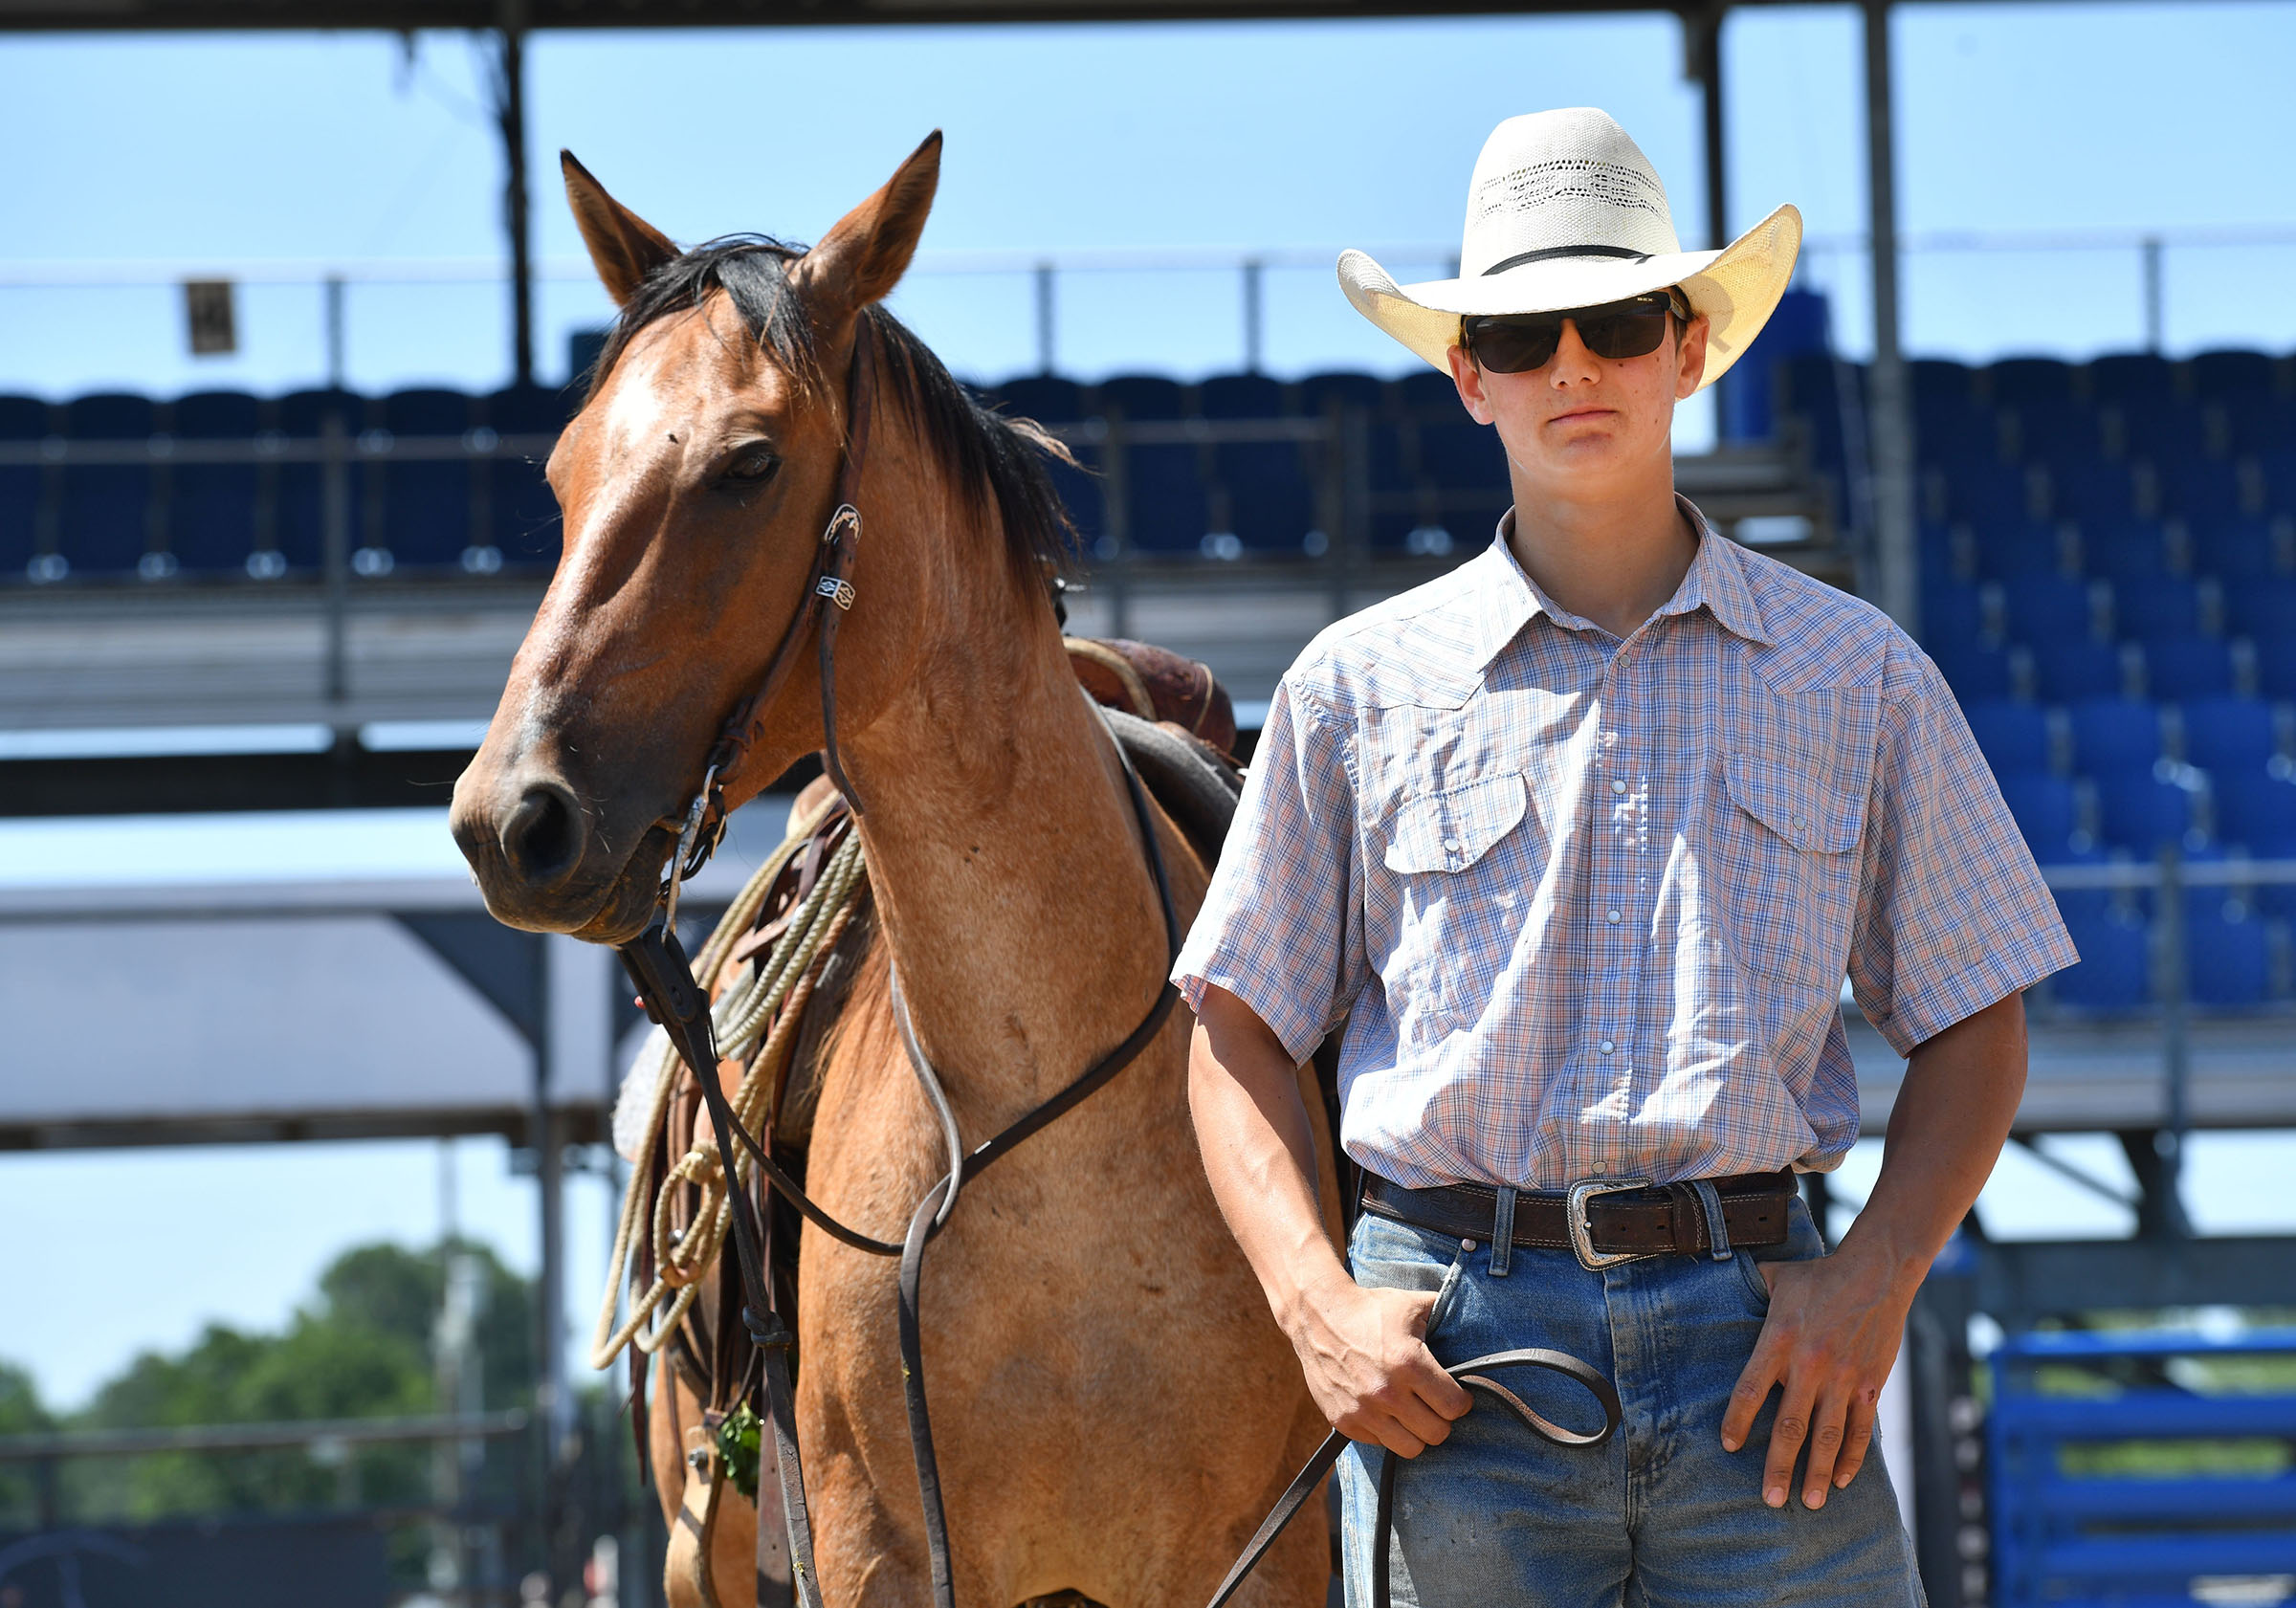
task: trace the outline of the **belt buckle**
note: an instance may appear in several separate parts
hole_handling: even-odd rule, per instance
[[[1595,1270],[1640,1258],[1646,1253],[1600,1253],[1593,1246],[1586,1208],[1595,1197],[1649,1188],[1650,1180],[1641,1178],[1616,1179],[1586,1179],[1572,1184],[1569,1189],[1566,1207],[1566,1222],[1574,1254],[1584,1268]]]

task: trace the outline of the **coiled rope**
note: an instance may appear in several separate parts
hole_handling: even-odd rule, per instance
[[[697,1296],[703,1275],[716,1264],[731,1227],[732,1212],[722,1162],[714,1143],[697,1137],[690,1150],[668,1168],[649,1200],[645,1169],[634,1171],[625,1193],[589,1364],[602,1371],[629,1344],[651,1355],[676,1331]],[[723,1059],[750,1059],[731,1105],[744,1126],[760,1134],[819,976],[819,963],[843,936],[866,885],[867,870],[858,836],[848,833],[759,966],[723,993],[711,1009],[717,1043]],[[694,976],[705,988],[759,916],[773,887],[804,849],[834,805],[833,801],[801,822],[793,821],[787,837],[743,887],[695,960]],[[657,1054],[657,1071],[639,1157],[651,1156],[664,1133],[684,1061],[658,1026],[646,1046]],[[641,1233],[652,1253],[656,1274],[642,1293],[633,1293],[626,1318],[615,1323],[622,1289],[637,1282]],[[701,1194],[691,1223],[681,1235],[673,1226],[678,1191],[690,1184]],[[738,1151],[736,1187],[745,1186],[755,1164]]]

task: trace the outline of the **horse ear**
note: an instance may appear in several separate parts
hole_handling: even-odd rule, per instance
[[[626,306],[651,271],[678,256],[677,248],[662,233],[614,200],[593,175],[567,150],[561,149],[561,162],[570,208],[597,273],[618,306]]]
[[[943,136],[935,129],[880,189],[849,213],[799,260],[795,272],[822,324],[833,325],[891,294],[910,264],[936,194]]]

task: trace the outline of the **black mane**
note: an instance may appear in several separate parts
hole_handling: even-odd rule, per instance
[[[953,477],[986,511],[993,506],[1004,532],[1007,557],[1018,574],[1043,584],[1066,572],[1073,557],[1074,531],[1050,477],[1046,448],[1034,430],[982,406],[916,336],[878,304],[864,312],[874,333],[883,384],[905,405]],[[637,332],[665,316],[699,307],[714,291],[722,290],[746,328],[805,388],[817,396],[828,393],[813,324],[785,273],[804,250],[764,236],[743,234],[705,242],[651,272],[621,313],[591,373],[587,394],[592,395]]]

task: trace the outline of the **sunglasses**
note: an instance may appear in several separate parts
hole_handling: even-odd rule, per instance
[[[1558,349],[1564,321],[1572,322],[1588,351],[1600,358],[1615,360],[1646,356],[1664,341],[1668,312],[1689,319],[1671,292],[1661,291],[1597,307],[1534,314],[1462,318],[1460,342],[1483,371],[1512,374],[1540,368],[1552,360]]]

